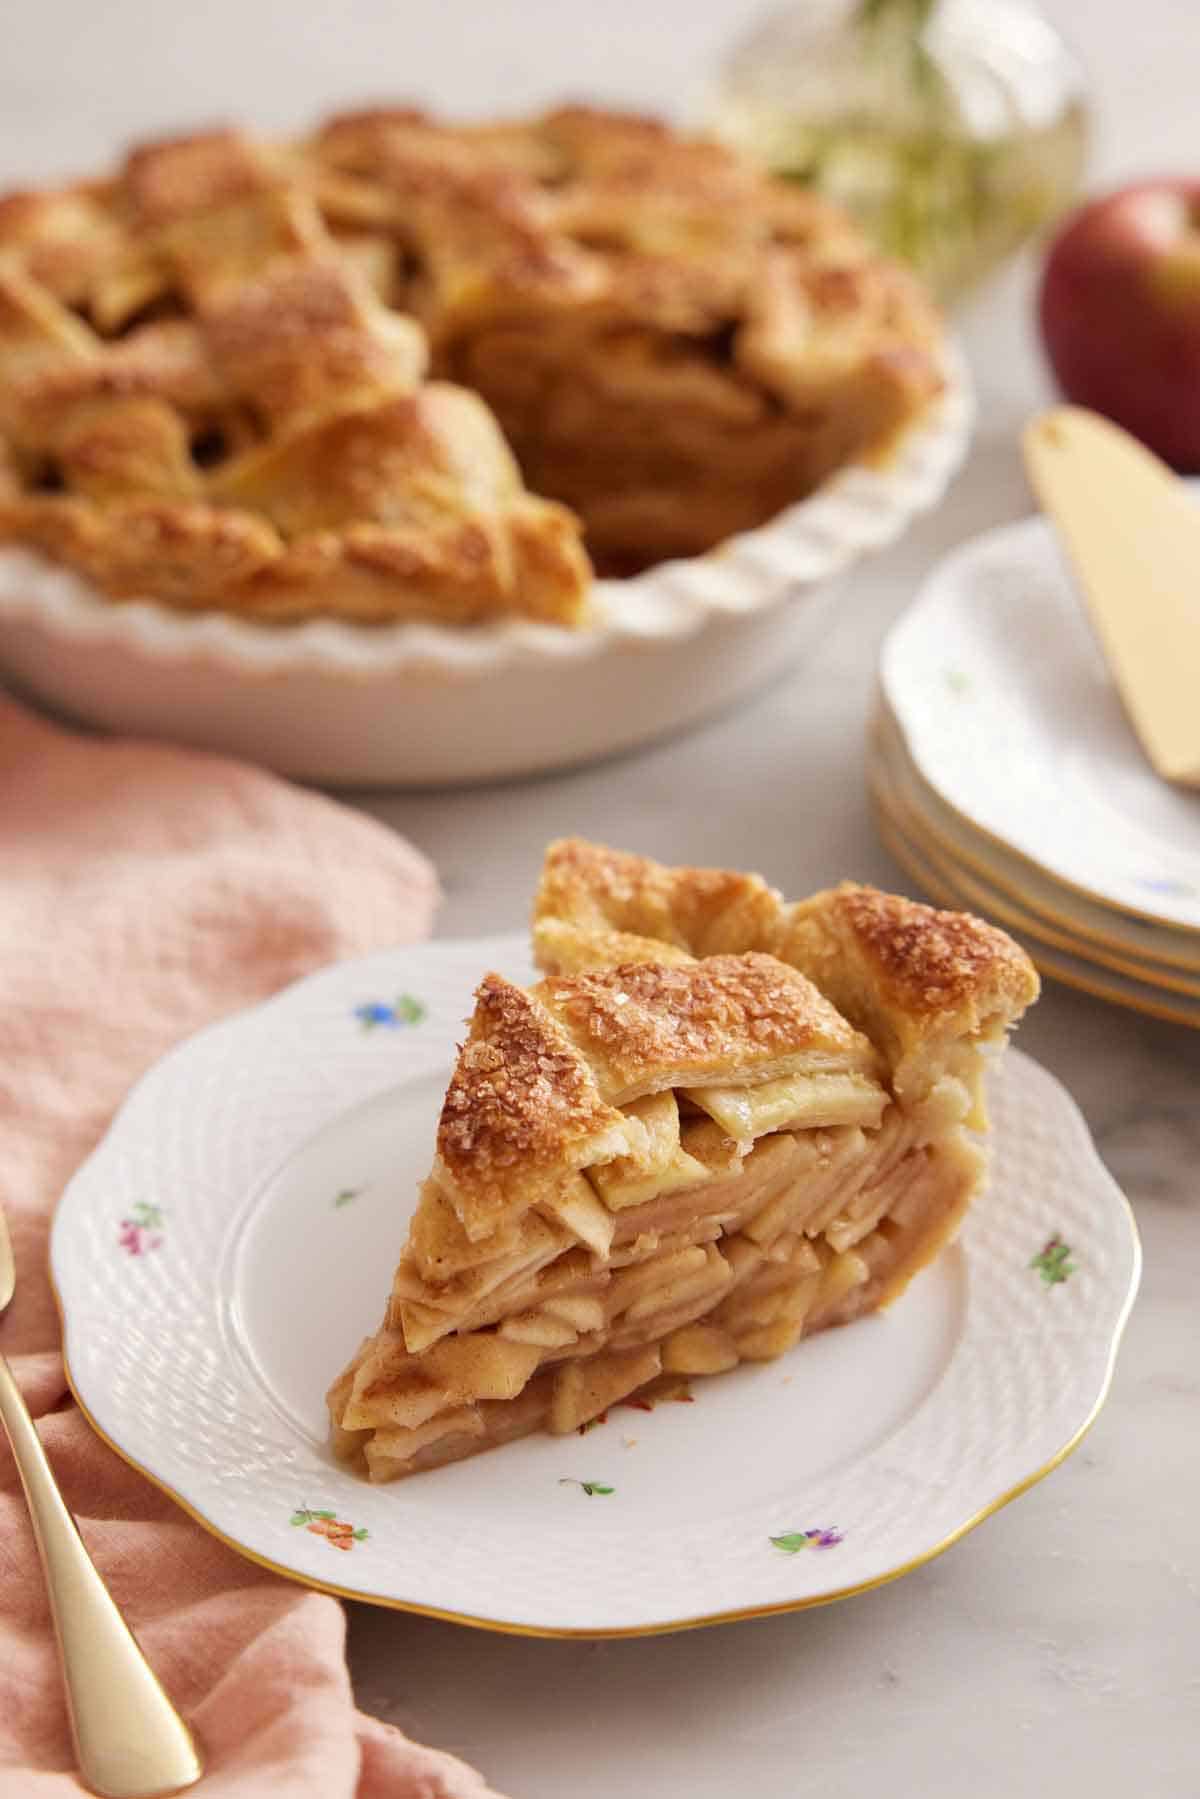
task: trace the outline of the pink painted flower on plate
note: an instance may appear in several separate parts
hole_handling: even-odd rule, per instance
[[[131,1215],[120,1221],[117,1241],[119,1246],[132,1256],[141,1256],[159,1248],[163,1240],[163,1235],[160,1229],[163,1213],[161,1208],[147,1202],[136,1202],[131,1211]]]

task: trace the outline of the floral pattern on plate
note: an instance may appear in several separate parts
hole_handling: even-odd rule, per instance
[[[160,1228],[163,1218],[162,1208],[152,1202],[138,1201],[130,1209],[130,1214],[121,1220],[117,1239],[119,1247],[131,1256],[140,1257],[158,1249],[163,1241],[163,1234]]]
[[[350,1551],[356,1542],[362,1542],[368,1539],[369,1531],[362,1527],[357,1528],[337,1515],[335,1511],[327,1509],[314,1509],[303,1506],[297,1508],[290,1518],[292,1527],[304,1527],[311,1533],[322,1537],[334,1548],[344,1551]]]
[[[1070,1261],[1071,1249],[1058,1235],[1051,1237],[1029,1263],[1030,1269],[1036,1269],[1047,1287],[1065,1283],[1075,1271],[1075,1264]]]
[[[378,1029],[395,1030],[411,1028],[421,1023],[426,1018],[426,1008],[422,1002],[408,993],[402,993],[393,1001],[372,1000],[360,1003],[354,1009],[354,1015],[366,1033]]]
[[[835,1527],[820,1527],[811,1529],[788,1532],[770,1537],[770,1542],[778,1549],[788,1554],[795,1554],[808,1549],[822,1550],[835,1547],[844,1541],[844,1535]]]

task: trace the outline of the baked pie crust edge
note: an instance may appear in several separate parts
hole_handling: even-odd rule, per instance
[[[148,595],[177,609],[220,609],[270,623],[328,614],[367,624],[414,616],[465,624],[514,613],[574,628],[587,623],[593,558],[605,574],[701,551],[772,516],[849,460],[879,456],[940,391],[941,324],[910,277],[870,251],[850,223],[820,200],[765,178],[724,148],[643,119],[573,107],[513,125],[451,127],[399,107],[345,115],[288,144],[222,130],[136,147],[113,178],[0,198],[0,536],[67,563],[113,599]]]

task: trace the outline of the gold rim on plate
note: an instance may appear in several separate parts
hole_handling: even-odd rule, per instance
[[[877,709],[870,726],[870,742],[890,768],[898,761],[911,785],[934,806],[940,806],[950,813],[967,837],[975,836],[995,846],[1002,854],[1027,864],[1036,877],[1088,900],[1092,898],[975,825],[952,806],[934,789],[915,763],[897,719],[880,690]],[[1135,955],[1128,944],[1067,912],[1058,912],[1043,899],[1033,897],[950,836],[929,810],[920,813],[926,831],[958,865],[971,869],[991,887],[1022,904],[1039,917],[1083,941],[1125,955]],[[1181,969],[1196,976],[1195,990],[1200,996],[1200,944],[1194,951],[1148,955],[1143,959],[1165,969]],[[1150,920],[1128,908],[1107,907],[1142,922],[1151,922],[1163,931],[1189,930],[1160,920]]]
[[[608,1640],[650,1637],[817,1608],[879,1589],[931,1562],[988,1519],[1054,1472],[1076,1449],[1092,1427],[1109,1397],[1122,1338],[1140,1283],[1142,1263],[1141,1241],[1132,1207],[1123,1192],[1113,1184],[1125,1211],[1134,1256],[1127,1293],[1113,1329],[1102,1384],[1088,1416],[1044,1464],[974,1513],[930,1549],[872,1579],[812,1597],[640,1626],[595,1629],[533,1626],[471,1615],[355,1590],[298,1571],[250,1549],[223,1532],[168,1483],[122,1449],[99,1424],[80,1395],[66,1352],[65,1312],[48,1257],[47,1274],[59,1321],[64,1372],[71,1394],[92,1431],[123,1462],[169,1498],[210,1535],[247,1561],[291,1582],[341,1599],[452,1623],[495,1634],[557,1640]]]
[[[1115,901],[1111,897],[1055,872],[1052,878],[1062,888],[1096,904],[1107,912],[1137,918],[1154,926],[1200,939],[1200,926],[1164,917],[1133,904]],[[967,814],[928,779],[913,755],[912,760],[924,783],[930,787],[940,801],[964,828],[1045,877],[1049,872],[1037,860]],[[879,695],[890,717],[904,736],[906,746],[908,741],[894,708],[890,704],[880,683]]]

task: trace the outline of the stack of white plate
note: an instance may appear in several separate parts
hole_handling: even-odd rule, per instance
[[[939,566],[886,640],[881,664],[879,702],[868,751],[868,778],[880,831],[890,851],[936,902],[988,915],[1020,938],[1045,974],[1136,1010],[1200,1028],[1200,792],[1173,787],[1156,776],[1136,742],[1048,523],[1034,519],[990,532],[956,551]]]

